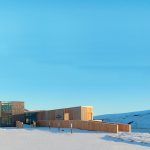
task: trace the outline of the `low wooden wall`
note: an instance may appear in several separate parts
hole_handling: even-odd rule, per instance
[[[118,124],[118,130],[122,132],[131,132],[131,125],[125,124]]]
[[[51,127],[62,128],[70,128],[72,123],[72,127],[78,129],[84,130],[99,131],[103,132],[118,133],[118,124],[105,123],[98,121],[88,121],[72,120],[55,120],[45,121],[41,120],[43,121],[38,121],[37,124],[38,126],[47,127],[50,125]]]

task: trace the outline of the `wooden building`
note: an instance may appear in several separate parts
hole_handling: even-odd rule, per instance
[[[84,121],[93,120],[93,107],[91,106],[80,106],[78,107],[73,107],[69,108],[57,109],[53,110],[41,111],[37,112],[37,120],[82,120]]]
[[[4,102],[0,101],[0,126],[3,127],[15,126],[16,121],[23,121],[24,123],[24,102],[13,101],[9,102]]]
[[[93,120],[93,107],[91,106],[81,106],[77,107],[65,108],[60,109],[50,110],[46,110],[30,111],[26,111],[25,114],[25,118],[26,122],[24,123],[31,124],[32,124],[33,121],[46,120],[82,120],[84,121]]]

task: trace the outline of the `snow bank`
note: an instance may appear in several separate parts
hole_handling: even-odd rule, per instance
[[[150,134],[146,133],[117,133],[119,134],[114,134],[108,135],[105,137],[104,138],[104,139],[109,140],[111,140],[119,142],[123,142],[141,145],[145,145],[149,147],[150,147]]]
[[[0,129],[0,145],[2,150],[55,150],[80,150],[84,149],[89,150],[110,150],[108,149],[115,150],[149,150],[150,148],[149,144],[146,144],[149,142],[149,138],[150,137],[145,134],[133,135],[133,136],[129,134],[123,135],[125,134],[116,134],[104,133],[89,131],[73,129],[73,134],[70,133],[70,129],[61,129],[60,131],[56,128],[50,128],[52,129],[44,128],[33,128],[27,127],[29,128],[23,129],[8,128]],[[130,143],[125,142],[123,142],[131,136],[133,140],[134,135],[135,136],[134,140],[135,141],[134,145],[132,141],[128,142]],[[143,145],[141,145],[137,144],[138,141],[144,139],[144,141]],[[125,140],[120,142],[120,138],[121,139]]]
[[[150,110],[146,111],[134,112],[130,113],[116,114],[105,115],[97,116],[93,119],[97,119],[95,120],[99,119],[104,121],[111,122],[124,123],[131,124],[134,129],[150,129]]]

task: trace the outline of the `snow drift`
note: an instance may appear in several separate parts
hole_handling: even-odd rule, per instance
[[[111,114],[105,115],[95,116],[94,119],[98,120],[102,120],[108,122],[122,123],[131,124],[133,129],[149,129],[150,131],[150,110],[148,110],[146,111],[133,112],[129,113],[115,114]]]

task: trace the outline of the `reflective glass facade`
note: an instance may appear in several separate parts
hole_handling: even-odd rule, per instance
[[[24,117],[24,103],[22,102],[0,102],[0,126],[3,127],[8,127],[15,126],[16,121],[19,120],[17,121],[22,121]]]

